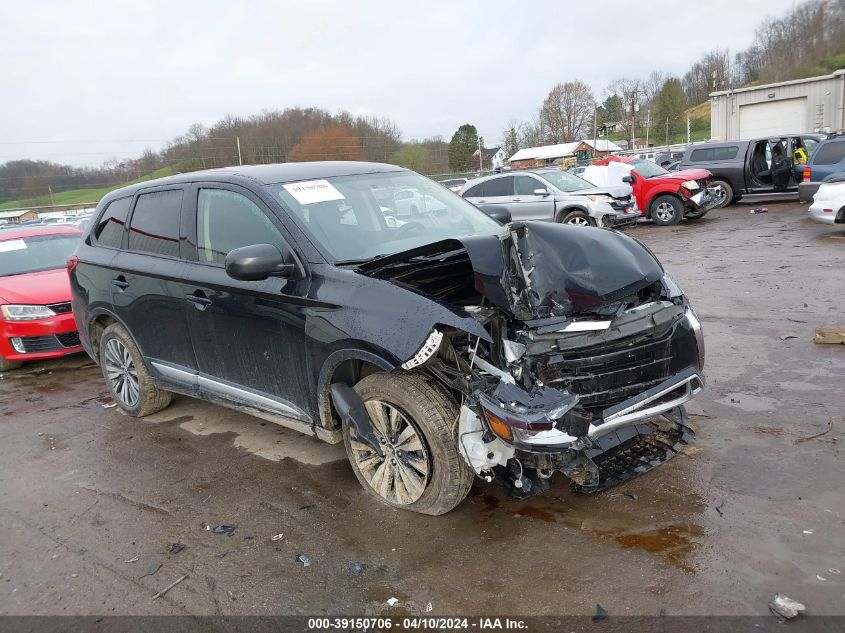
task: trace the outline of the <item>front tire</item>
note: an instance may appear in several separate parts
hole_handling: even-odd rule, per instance
[[[131,417],[143,417],[159,411],[167,407],[171,401],[171,393],[157,388],[152,377],[145,367],[141,353],[129,334],[122,325],[115,323],[105,329],[100,341],[100,365],[107,385],[114,400],[122,411]]]
[[[710,186],[717,191],[715,194],[717,201],[713,208],[723,208],[728,206],[734,202],[734,192],[732,186],[726,181],[717,180],[712,182]]]
[[[343,427],[344,444],[354,473],[366,491],[387,505],[428,515],[440,515],[450,511],[463,501],[472,486],[473,473],[460,454],[457,443],[458,409],[451,397],[436,383],[422,374],[412,373],[387,373],[379,372],[366,377],[353,387],[365,405],[381,444],[384,458],[356,438],[354,430],[344,422]]]
[[[564,214],[560,221],[563,224],[567,224],[577,226],[591,226],[592,224],[590,216],[584,210],[572,210]]]
[[[683,203],[676,196],[668,195],[661,195],[654,200],[651,205],[651,217],[655,225],[662,226],[667,226],[676,225],[681,221],[684,211]]]

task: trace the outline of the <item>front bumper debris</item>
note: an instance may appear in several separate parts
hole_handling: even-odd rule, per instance
[[[687,200],[689,206],[696,210],[708,210],[713,208],[719,202],[714,188],[706,188],[700,190],[695,194],[690,196]]]

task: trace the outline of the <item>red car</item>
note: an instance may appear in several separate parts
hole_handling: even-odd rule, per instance
[[[691,220],[702,218],[717,202],[715,195],[710,189],[711,172],[703,169],[691,169],[674,172],[670,172],[651,161],[638,158],[610,156],[593,164],[598,166],[605,165],[612,161],[628,164],[632,169],[628,182],[632,188],[635,199],[642,215],[650,219],[657,225],[676,225],[684,218]]]
[[[18,368],[23,361],[52,358],[83,351],[71,307],[71,294],[66,265],[83,232],[74,227],[34,225],[27,227],[0,230],[0,372]]]

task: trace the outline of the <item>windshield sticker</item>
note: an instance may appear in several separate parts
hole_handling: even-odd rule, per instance
[[[0,242],[0,252],[6,252],[22,250],[28,249],[26,243],[21,239],[14,240],[9,240]]]
[[[341,200],[346,198],[330,183],[324,179],[298,182],[283,185],[283,188],[295,198],[299,203],[304,205],[322,202]]]

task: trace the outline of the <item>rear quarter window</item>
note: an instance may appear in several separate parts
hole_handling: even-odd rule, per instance
[[[179,257],[179,235],[180,213],[183,194],[183,190],[168,190],[141,194],[138,198],[130,222],[128,250],[164,256]]]
[[[480,183],[469,188],[464,192],[463,197],[481,197],[484,195],[484,191],[486,183]]]
[[[713,161],[730,160],[736,158],[739,150],[739,146],[725,146],[721,147],[712,147],[696,149],[692,151],[690,159],[693,162],[702,162]]]
[[[131,204],[132,197],[128,197],[115,200],[109,203],[97,224],[94,230],[94,236],[98,244],[113,248],[120,248],[122,243],[122,239],[127,219]]]
[[[818,147],[813,157],[813,163],[817,165],[830,165],[837,164],[845,158],[845,140],[822,144]]]

